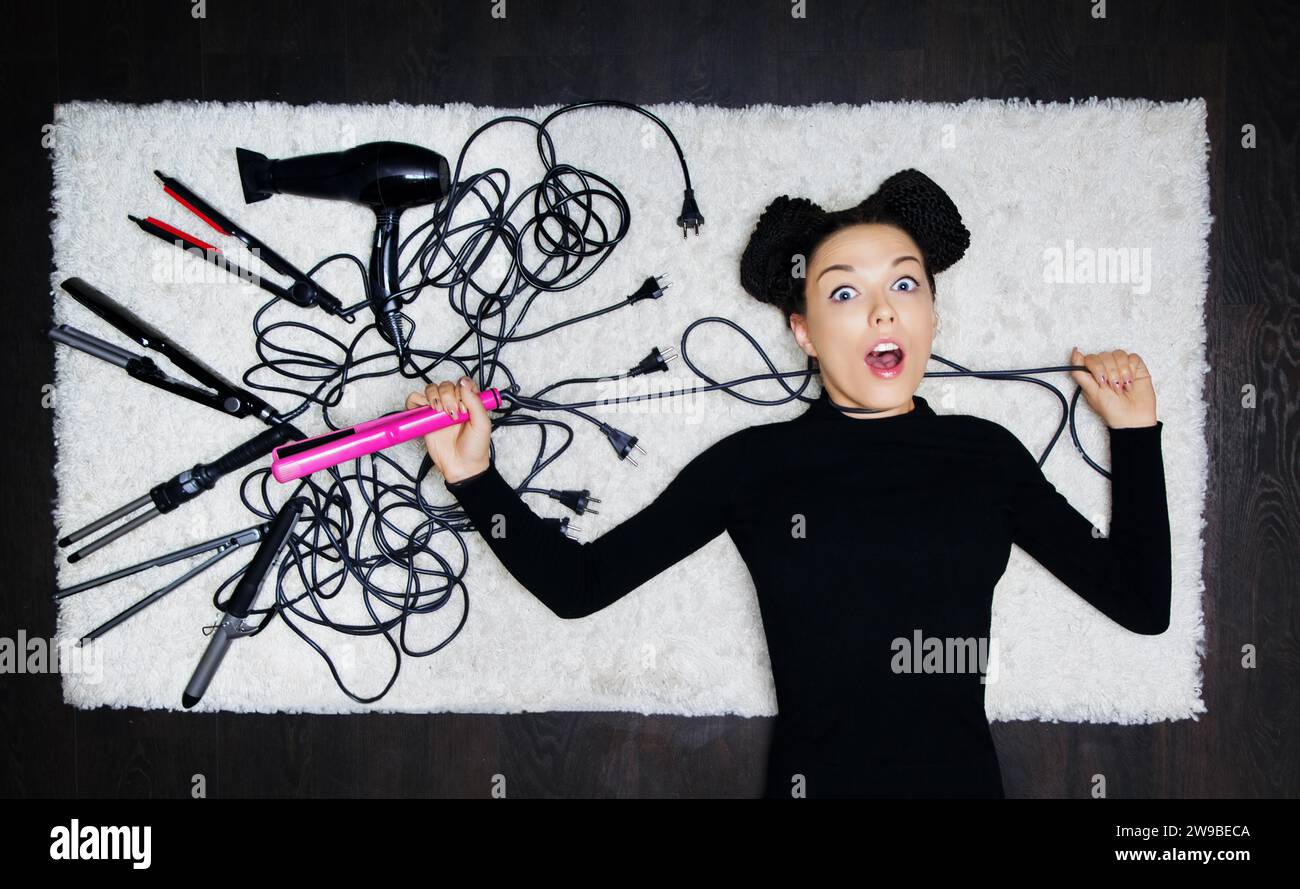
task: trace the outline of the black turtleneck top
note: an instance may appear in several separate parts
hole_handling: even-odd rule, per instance
[[[838,411],[823,392],[803,413],[788,420],[751,426],[725,436],[694,457],[648,506],[591,542],[575,541],[533,512],[492,464],[476,476],[447,485],[495,555],[516,580],[561,618],[579,619],[599,611],[727,531],[751,573],[766,635],[778,706],[764,789],[766,797],[1002,797],[1001,773],[983,705],[992,597],[1015,543],[1109,619],[1138,634],[1159,634],[1168,626],[1171,585],[1170,540],[1159,420],[1154,426],[1109,429],[1113,514],[1105,537],[1051,485],[1026,447],[1005,426],[973,415],[937,415],[920,395],[907,413],[878,418]]]

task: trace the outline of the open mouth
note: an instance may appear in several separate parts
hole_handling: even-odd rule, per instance
[[[881,348],[869,351],[865,357],[865,362],[870,369],[879,376],[890,377],[896,376],[900,371],[905,359],[904,353],[901,347],[896,344],[883,344]]]

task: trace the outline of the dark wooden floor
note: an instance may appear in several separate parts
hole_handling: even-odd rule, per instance
[[[505,21],[492,19],[490,2],[206,2],[206,19],[194,20],[188,2],[49,2],[6,5],[0,71],[10,118],[3,143],[5,325],[7,447],[0,636],[53,634],[52,437],[40,387],[52,381],[52,345],[38,332],[49,317],[51,171],[41,132],[55,102],[86,98],[139,102],[173,99],[444,103],[458,100],[510,108],[610,96],[645,103],[679,100],[724,105],[908,99],[1145,97],[1161,100],[1205,96],[1212,140],[1212,276],[1208,305],[1211,475],[1206,550],[1206,714],[1197,720],[1137,727],[1033,723],[993,724],[1009,795],[1085,797],[1093,774],[1104,773],[1111,797],[1296,797],[1300,594],[1300,313],[1297,309],[1297,16],[1287,2],[1108,2],[1105,21],[1093,20],[1087,0],[928,3],[808,1],[808,20],[791,21],[788,0],[552,3],[510,0]],[[191,774],[205,773],[211,796],[485,796],[493,773],[508,775],[510,796],[748,796],[760,792],[770,719],[649,717],[625,714],[267,716],[72,709],[62,703],[58,677],[2,676],[0,728],[5,796],[187,796]],[[1239,666],[1246,645],[1258,649],[1258,669]],[[1244,386],[1256,388],[1258,407],[1242,408]],[[1257,148],[1241,146],[1246,125],[1257,132]]]

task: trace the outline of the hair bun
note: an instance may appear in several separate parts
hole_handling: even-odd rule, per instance
[[[933,275],[942,272],[961,259],[970,244],[970,233],[963,223],[959,210],[946,192],[925,174],[911,167],[890,175],[875,192],[854,208],[837,212],[836,216],[858,216],[865,215],[893,217],[908,232],[925,254],[929,270]]]
[[[840,228],[857,223],[881,222],[894,225],[907,232],[920,249],[930,278],[955,264],[970,246],[970,235],[954,202],[937,183],[913,167],[891,174],[867,199],[842,210],[828,212],[809,199],[785,194],[773,199],[763,211],[740,260],[740,281],[744,289],[757,300],[780,307],[786,315],[802,310],[804,278],[794,276],[794,258],[803,257],[806,264],[823,238]]]
[[[816,203],[804,197],[792,197],[787,194],[779,196],[770,202],[761,215],[741,258],[740,279],[743,288],[756,299],[786,309],[794,304],[794,288],[802,285],[802,279],[796,279],[792,273],[792,259],[797,254],[807,255],[807,246],[813,243],[830,221],[831,215]]]

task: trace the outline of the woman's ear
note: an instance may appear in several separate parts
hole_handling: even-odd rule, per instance
[[[817,358],[816,350],[808,336],[806,320],[803,316],[797,313],[792,313],[789,318],[789,326],[798,344],[803,352],[810,357]]]

